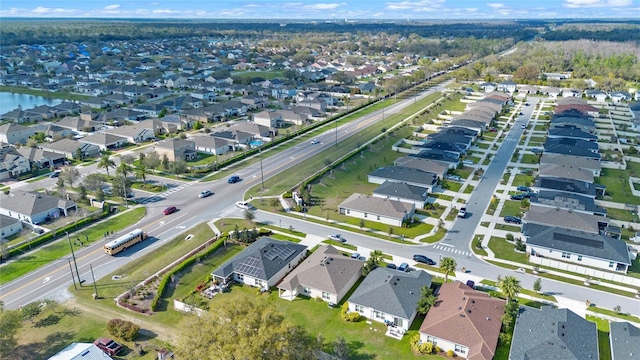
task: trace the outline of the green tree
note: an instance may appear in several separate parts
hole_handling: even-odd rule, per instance
[[[203,128],[202,122],[201,124],[199,121],[194,123],[193,128],[195,130],[199,130]]]
[[[20,312],[17,310],[8,310],[4,308],[4,303],[0,300],[0,358],[7,359],[12,355],[17,344],[15,336],[20,329],[22,325]]]
[[[170,168],[170,162],[167,155],[165,154],[163,154],[163,156],[161,160],[160,159],[160,164],[163,170],[169,170]]]
[[[96,191],[102,188],[106,180],[106,178],[104,174],[96,173],[91,173],[93,174],[89,174],[84,178],[83,183],[87,191]]]
[[[334,340],[333,345],[333,355],[339,359],[342,360],[348,360],[349,358],[349,348],[344,338],[342,337],[338,337]]]
[[[83,161],[84,157],[84,154],[80,148],[77,148],[74,153],[73,157],[74,159],[79,161]]]
[[[116,174],[124,176],[125,178],[129,176],[132,172],[131,166],[125,162],[121,162],[119,166],[116,169]]]
[[[22,317],[24,320],[28,320],[33,321],[33,318],[40,314],[41,312],[41,308],[39,303],[37,302],[33,302],[28,304],[21,307]]]
[[[370,255],[368,259],[367,259],[363,268],[363,275],[367,276],[366,275],[377,268],[382,260],[382,251],[378,250],[370,251]]]
[[[167,109],[165,108],[163,108],[158,115],[159,118],[161,118],[165,117],[167,113]]]
[[[107,173],[107,177],[109,177],[109,168],[115,168],[115,166],[116,166],[114,161],[110,159],[108,154],[104,154],[100,159],[97,165],[98,170],[99,169],[105,169]]]
[[[112,192],[113,196],[120,197],[124,200],[131,191],[131,184],[130,180],[121,174],[117,174],[119,175],[114,176],[112,180]]]
[[[444,282],[446,283],[448,279],[449,274],[455,271],[457,266],[456,260],[450,257],[445,257],[441,260],[439,269],[445,272],[445,278]]]
[[[506,296],[509,301],[515,300],[518,295],[522,289],[521,285],[519,280],[514,276],[509,275],[499,280],[497,286],[501,289],[502,293]]]
[[[312,342],[303,328],[289,323],[276,309],[261,298],[253,299],[241,298],[224,306],[216,307],[200,316],[194,315],[189,316],[182,322],[180,334],[175,349],[175,354],[180,358],[220,360],[237,359],[268,360],[274,359],[289,360],[301,360],[314,359],[312,348]]]
[[[70,188],[71,187],[72,187],[74,182],[76,182],[80,176],[80,174],[77,168],[72,166],[65,166],[61,171],[59,178],[63,180],[63,182],[68,184]]]
[[[538,278],[534,281],[533,288],[533,290],[538,293],[540,293],[542,287],[541,284],[541,280],[542,279]]]
[[[254,211],[247,209],[243,212],[244,219],[252,223],[254,222],[256,216]]]
[[[159,156],[157,152],[153,152],[145,155],[142,162],[147,166],[147,168],[154,170],[158,168],[158,166],[160,166],[162,161],[161,161]],[[168,159],[167,157],[167,161],[168,163]]]
[[[433,294],[433,290],[428,286],[423,286],[421,289],[421,297],[418,301],[417,306],[417,312],[424,315],[429,311],[432,306],[434,306],[437,300],[437,296]]]
[[[143,163],[145,162],[141,162],[139,166],[137,168],[136,173],[143,181],[143,186],[146,186],[147,166]]]

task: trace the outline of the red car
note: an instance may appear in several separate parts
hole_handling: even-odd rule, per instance
[[[177,208],[175,206],[171,206],[167,208],[163,211],[164,216],[165,215],[168,215],[173,213],[177,211]]]
[[[120,344],[109,338],[100,338],[96,340],[95,339],[94,344],[104,352],[110,356],[114,356],[118,354],[123,348],[124,347]]]

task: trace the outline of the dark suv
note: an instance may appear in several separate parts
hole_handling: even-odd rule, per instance
[[[109,338],[100,338],[96,340],[95,339],[94,344],[104,352],[110,356],[114,356],[118,354],[123,348],[124,347],[120,344]]]
[[[228,179],[228,183],[233,184],[231,183],[236,183],[240,181],[240,177],[238,175],[234,175],[232,176]]]
[[[436,263],[435,261],[426,256],[422,255],[413,255],[413,260],[417,262],[424,263],[430,265],[435,265]]]
[[[510,223],[521,224],[522,220],[520,218],[513,216],[505,216],[504,219],[505,222]]]

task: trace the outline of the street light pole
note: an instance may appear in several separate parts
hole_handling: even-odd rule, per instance
[[[127,176],[123,175],[122,180],[123,191],[123,195],[125,202],[125,207],[128,208],[127,192],[126,189],[126,177]]]
[[[68,231],[65,231],[65,232],[67,236],[74,264],[78,280],[78,282],[82,288],[82,280],[80,279],[80,275],[78,269],[74,251],[71,242],[70,237]]]
[[[338,140],[338,118],[336,118],[335,121],[335,145],[337,148]]]
[[[70,270],[72,276],[72,280],[74,285],[74,289],[77,291],[78,290],[77,287],[74,274],[73,275],[73,270],[72,268],[70,259],[68,259],[68,262]]]
[[[259,147],[260,163],[261,181],[262,192],[264,192],[264,181],[263,168],[263,164],[261,151],[261,147]]]

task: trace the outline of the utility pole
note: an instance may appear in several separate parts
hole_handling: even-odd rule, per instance
[[[125,202],[125,207],[128,208],[127,192],[126,189],[126,177],[127,176],[123,175],[122,180],[123,191],[123,195]]]
[[[338,140],[338,118],[336,118],[335,121],[335,145],[337,148]]]
[[[66,230],[65,232],[67,236],[74,264],[78,280],[80,287],[82,287],[82,280],[81,280],[77,265],[77,264],[74,251],[71,242],[69,234]]]
[[[94,274],[91,263],[90,266],[93,281],[94,289],[94,300],[97,300],[99,297],[96,282]]]
[[[74,285],[74,289],[77,291],[78,290],[77,287],[74,274],[73,275],[73,270],[72,268],[70,259],[68,259],[68,262],[70,270],[72,276],[72,280]]]

